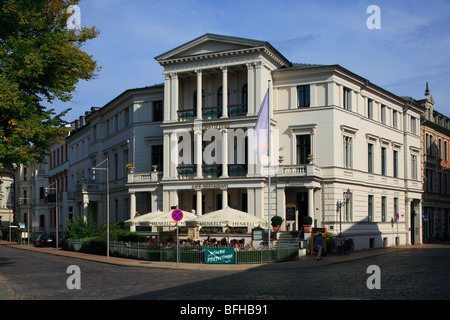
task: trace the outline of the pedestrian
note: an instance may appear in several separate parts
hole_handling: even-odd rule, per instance
[[[318,237],[315,238],[315,242],[314,246],[318,252],[316,260],[321,260],[321,258],[323,247],[323,238],[321,233],[319,233]]]

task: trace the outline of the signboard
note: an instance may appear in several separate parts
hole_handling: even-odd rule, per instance
[[[207,264],[234,264],[235,262],[235,253],[234,248],[206,248],[205,251],[205,260]]]
[[[173,209],[172,215],[172,219],[177,222],[182,220],[183,216],[183,212],[181,210],[177,209],[175,209],[174,211]]]
[[[286,207],[286,220],[293,221],[297,220],[296,219],[295,210],[296,212],[296,205],[294,204],[288,204],[284,207]]]

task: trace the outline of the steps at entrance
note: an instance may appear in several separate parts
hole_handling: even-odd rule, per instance
[[[284,246],[295,245],[299,243],[301,248],[308,244],[306,243],[308,242],[303,239],[303,233],[299,235],[300,232],[296,231],[282,231],[277,233],[277,243],[276,241],[277,246]]]

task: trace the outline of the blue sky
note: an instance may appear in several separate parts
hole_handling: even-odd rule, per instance
[[[415,0],[375,1],[324,0],[320,1],[280,0],[275,1],[257,0],[80,0],[81,26],[86,27],[96,26],[100,33],[99,37],[84,45],[83,50],[91,54],[102,68],[97,78],[88,82],[82,81],[78,85],[72,101],[67,103],[55,102],[50,107],[59,112],[68,108],[73,108],[64,119],[71,121],[82,115],[93,106],[102,107],[125,90],[163,83],[163,69],[156,61],[154,57],[200,36],[206,33],[213,33],[267,41],[289,60],[296,63],[327,64],[338,64],[399,96],[410,96],[416,99],[423,99],[427,80],[435,102],[435,109],[450,117],[450,0],[419,1]],[[369,5],[378,5],[381,11],[381,29],[368,30],[366,22],[371,15],[366,12]]]

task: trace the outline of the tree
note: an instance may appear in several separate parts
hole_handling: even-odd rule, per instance
[[[0,167],[11,168],[13,163],[22,164],[42,163],[49,152],[51,144],[61,142],[66,131],[62,117],[66,114],[68,110],[56,115],[54,110],[42,106],[44,101],[52,103],[56,100],[63,102],[69,102],[79,80],[92,80],[100,69],[90,55],[81,50],[82,45],[88,40],[96,38],[99,33],[94,27],[75,30],[67,28],[67,21],[71,15],[66,10],[72,5],[76,5],[80,0],[0,0]]]
[[[91,217],[85,219],[82,217],[76,217],[78,218],[66,219],[66,234],[67,238],[72,239],[81,239],[91,237],[95,235],[96,230],[96,226]]]

